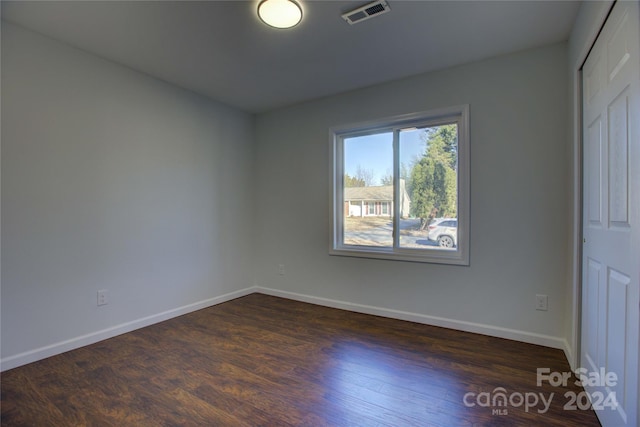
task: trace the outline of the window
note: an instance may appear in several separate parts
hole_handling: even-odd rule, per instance
[[[428,112],[418,113],[334,128],[331,132],[331,197],[332,205],[330,254],[336,255],[464,265],[469,265],[469,176],[468,105]]]

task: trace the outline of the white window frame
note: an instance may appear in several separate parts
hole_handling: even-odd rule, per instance
[[[463,105],[390,117],[381,119],[330,128],[330,247],[329,251],[330,255],[458,265],[469,265],[469,220],[470,190],[469,105]],[[345,245],[343,240],[344,214],[344,138],[393,131],[396,136],[396,131],[412,127],[436,126],[457,123],[458,127],[458,170],[457,176],[458,196],[457,205],[458,227],[457,246],[455,250],[402,248],[399,244],[399,216],[400,203],[395,203],[400,197],[399,177],[400,173],[398,137],[394,136],[393,151],[393,166],[394,200],[392,204],[393,224],[393,247],[384,247]]]

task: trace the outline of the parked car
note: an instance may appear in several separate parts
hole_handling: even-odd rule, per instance
[[[434,218],[428,227],[428,239],[438,242],[439,246],[446,248],[452,248],[457,246],[457,218]]]

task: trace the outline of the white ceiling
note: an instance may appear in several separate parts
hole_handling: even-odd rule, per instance
[[[277,30],[264,25],[256,16],[257,1],[224,1],[2,1],[2,18],[95,54],[249,112],[258,112],[421,73],[521,50],[567,40],[579,6],[578,1],[424,1],[388,0],[391,12],[352,26],[341,20],[341,14],[369,1],[301,1],[304,12],[303,22],[293,29]]]

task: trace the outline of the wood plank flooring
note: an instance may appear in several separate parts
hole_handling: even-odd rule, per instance
[[[566,387],[536,386],[536,367],[561,372],[570,370],[563,353],[559,350],[479,335],[317,306],[254,293],[241,298],[2,373],[1,380],[1,425],[6,426],[397,426],[599,426],[593,410],[565,410],[566,392],[582,392],[571,379]],[[547,412],[541,402],[527,410],[515,393],[542,393],[547,401],[553,392],[552,402]],[[500,386],[512,401],[505,406],[480,406],[484,397],[493,397]]]

